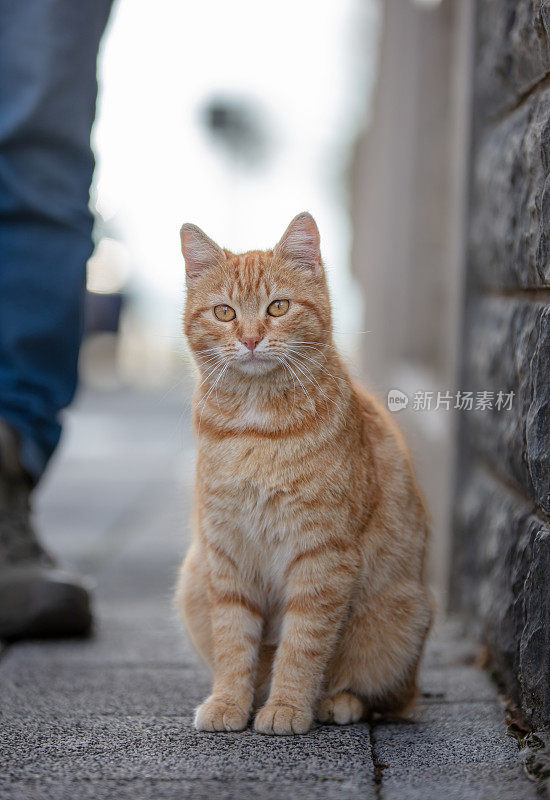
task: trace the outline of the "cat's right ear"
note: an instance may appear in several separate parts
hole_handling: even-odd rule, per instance
[[[322,271],[322,263],[319,232],[315,220],[309,212],[301,212],[291,221],[282,237],[275,248],[275,253],[290,261],[303,267],[309,268],[316,272]]]
[[[204,270],[221,264],[225,259],[224,251],[197,226],[186,222],[180,229],[181,248],[186,266],[186,274],[188,278],[195,278],[202,274]]]

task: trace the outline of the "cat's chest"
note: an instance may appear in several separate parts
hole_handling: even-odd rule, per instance
[[[304,462],[311,470],[311,463],[302,458],[305,450],[293,443],[257,437],[244,437],[233,442],[225,460],[223,447],[216,451],[211,448],[201,456],[201,498],[204,492],[202,518],[209,529],[208,533],[231,557],[237,565],[244,583],[249,581],[256,587],[268,621],[268,626],[265,633],[266,640],[275,645],[278,640],[289,575],[295,558],[308,546],[304,538],[307,534],[300,526],[305,498],[300,478],[304,473]]]
[[[265,639],[275,645],[277,641],[283,612],[287,598],[287,588],[291,567],[299,551],[299,547],[294,532],[287,530],[286,534],[281,528],[277,531],[263,529],[260,535],[256,535],[253,527],[247,530],[243,528],[240,541],[236,549],[241,555],[240,563],[245,582],[248,576],[252,576],[262,606],[267,624]]]
[[[277,606],[283,596],[290,565],[298,553],[305,548],[304,531],[300,523],[304,516],[304,503],[308,503],[307,488],[312,470],[315,471],[315,441],[301,436],[251,435],[243,434],[232,438],[206,441],[199,451],[199,495],[203,511],[202,518],[210,530],[209,536],[220,536],[236,563],[242,567],[243,575],[254,576],[265,589],[270,605]]]
[[[252,436],[242,435],[209,446],[201,450],[201,460],[204,466],[202,479],[211,487],[215,486],[230,493],[253,493],[259,503],[267,503],[274,494],[287,492],[299,480],[304,468],[303,457],[304,453],[296,443],[276,436]]]

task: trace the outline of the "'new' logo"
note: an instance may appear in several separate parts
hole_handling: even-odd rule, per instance
[[[404,409],[408,406],[409,400],[408,396],[403,392],[397,389],[393,389],[388,392],[387,399],[387,408],[392,412],[396,412]]]

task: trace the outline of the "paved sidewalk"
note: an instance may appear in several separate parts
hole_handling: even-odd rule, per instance
[[[224,799],[313,800],[317,798],[407,800],[508,800],[536,797],[534,786],[523,775],[515,742],[507,736],[503,709],[488,678],[473,666],[473,650],[450,623],[442,624],[430,641],[421,674],[422,697],[414,718],[344,727],[320,727],[304,737],[266,738],[249,731],[236,734],[198,734],[192,727],[193,708],[209,690],[209,676],[194,657],[170,604],[177,566],[184,551],[194,454],[188,415],[179,399],[119,394],[112,396],[84,396],[70,416],[65,445],[40,495],[38,518],[49,544],[96,579],[96,631],[91,640],[56,643],[27,643],[5,648],[0,655],[0,798],[8,800],[145,800]]]

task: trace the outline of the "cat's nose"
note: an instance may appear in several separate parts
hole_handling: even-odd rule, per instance
[[[241,341],[252,353],[261,340],[261,337],[243,337]]]

